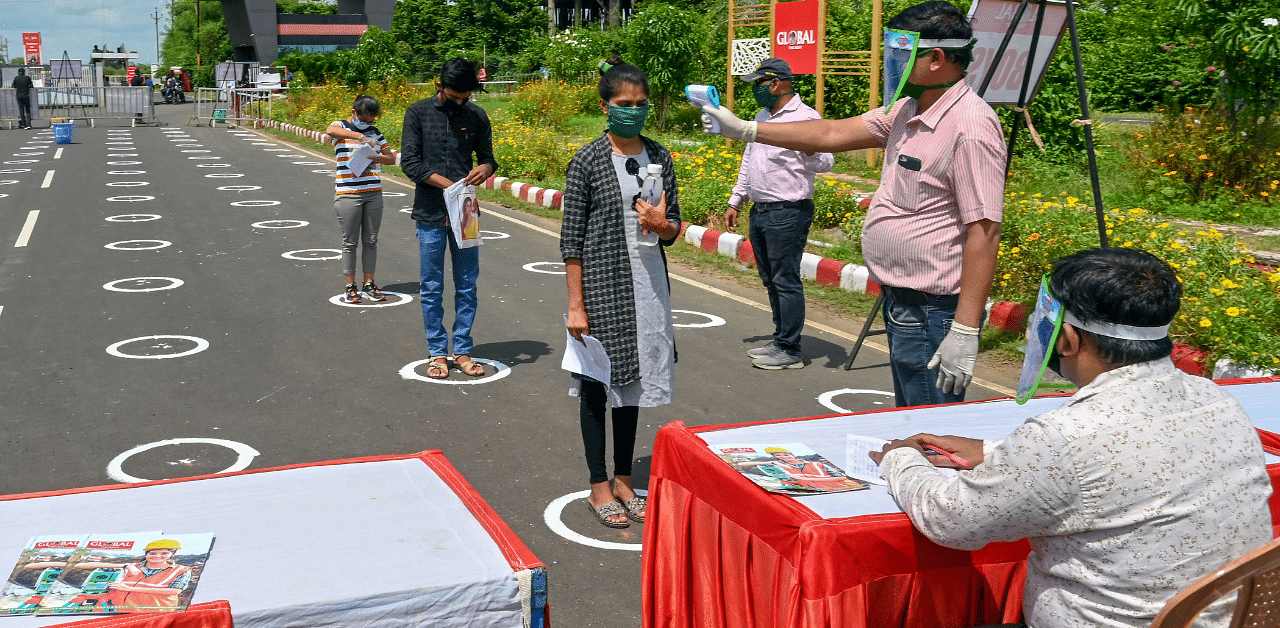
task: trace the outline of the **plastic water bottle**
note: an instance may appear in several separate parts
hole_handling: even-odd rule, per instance
[[[657,206],[661,200],[664,190],[663,177],[663,166],[659,164],[648,164],[647,169],[647,175],[643,181],[641,188],[640,198],[650,205]],[[637,218],[636,241],[638,245],[647,246],[655,246],[659,240],[658,235],[641,227]]]

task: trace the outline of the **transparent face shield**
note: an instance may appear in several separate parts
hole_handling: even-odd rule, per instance
[[[1036,299],[1035,308],[1028,320],[1026,352],[1015,399],[1018,404],[1022,404],[1032,397],[1038,389],[1048,365],[1064,320],[1065,310],[1061,302],[1053,297],[1049,288],[1050,275],[1046,274],[1042,278],[1041,286]]]
[[[884,60],[883,101],[886,105],[884,113],[889,113],[894,103],[900,99],[903,88],[913,69],[920,37],[918,32],[896,30],[884,28]]]
[[[1058,338],[1064,323],[1068,324],[1077,329],[1101,336],[1126,340],[1157,341],[1168,337],[1169,325],[1143,327],[1099,321],[1084,322],[1069,311],[1052,294],[1050,287],[1051,273],[1042,277],[1041,287],[1037,296],[1035,309],[1028,320],[1026,352],[1015,399],[1018,404],[1023,404],[1040,389],[1062,389],[1075,388],[1071,383],[1048,383],[1041,381],[1052,360]]]
[[[918,32],[884,28],[884,54],[883,95],[886,114],[891,112],[894,103],[902,97],[918,57],[939,48],[948,51],[970,48],[976,43],[976,39],[922,39]],[[949,84],[929,87],[950,86]]]

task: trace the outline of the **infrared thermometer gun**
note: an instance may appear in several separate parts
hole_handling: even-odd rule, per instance
[[[700,108],[704,105],[709,105],[715,108],[720,108],[720,98],[717,88],[713,85],[687,85],[685,89],[686,96],[689,101]],[[711,133],[720,134],[720,124],[715,118],[711,118],[712,124]]]

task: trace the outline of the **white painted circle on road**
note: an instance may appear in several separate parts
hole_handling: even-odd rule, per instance
[[[630,551],[641,551],[642,543],[622,543],[595,539],[578,533],[568,528],[562,521],[562,513],[567,504],[586,498],[592,492],[588,489],[560,497],[552,501],[544,511],[544,521],[553,532],[570,541],[595,548]],[[647,490],[635,489],[636,494],[647,496]]]
[[[246,469],[260,452],[245,444],[223,439],[201,438],[176,438],[137,446],[113,458],[107,466],[107,472],[110,477],[118,482],[127,483],[145,482],[149,480],[129,475],[123,471],[122,466],[126,460],[136,454],[156,448],[164,446],[186,444],[210,444],[222,446],[231,449],[237,453],[237,461],[226,469],[217,473],[229,473]]]
[[[10,185],[19,183],[19,181],[17,180],[0,180],[0,185]]]
[[[240,207],[260,207],[273,206],[281,204],[280,201],[268,200],[243,200],[229,203],[231,206]]]
[[[407,196],[407,193],[401,192],[390,192],[384,191],[383,194],[384,197],[403,197]]]
[[[109,182],[104,185],[114,187],[137,187],[149,185],[149,182],[139,181],[117,181],[115,182]]]
[[[697,323],[686,323],[682,324],[673,322],[673,327],[688,328],[705,328],[709,327],[722,326],[726,324],[725,319],[711,314],[704,313],[686,310],[672,309],[673,319],[680,318],[675,314],[684,314],[703,317],[707,319],[707,322]]]
[[[186,153],[209,153],[213,151],[206,149],[189,149],[187,150],[183,150],[179,152]]]
[[[109,197],[106,200],[110,202],[137,202],[155,200],[155,196],[137,195],[124,195]]]
[[[298,154],[283,154],[275,156],[282,158],[303,158],[307,155]]]
[[[165,359],[183,357],[204,351],[210,346],[208,341],[198,337],[178,335],[153,335],[124,340],[113,344],[106,349],[107,353],[116,357],[132,359]],[[177,353],[153,355],[144,355],[125,353],[120,350],[122,346],[133,343],[151,340],[161,340],[157,343],[152,343],[152,347],[160,349],[173,349],[173,345],[165,341],[170,339],[187,341],[195,343],[195,348]]]
[[[472,361],[493,366],[497,370],[494,374],[478,378],[462,375],[462,379],[452,377],[448,379],[434,379],[416,373],[416,367],[429,363],[430,359],[419,360],[406,365],[400,369],[399,373],[402,379],[423,381],[435,384],[456,385],[474,385],[492,382],[506,377],[510,372],[510,367],[494,360],[472,357]]]
[[[219,156],[188,156],[187,159],[190,160],[212,160],[223,159],[223,157]]]
[[[493,239],[502,239],[511,238],[510,234],[494,231],[480,230],[479,234],[482,240]]]
[[[283,258],[305,261],[335,260],[341,258],[341,251],[337,249],[306,249],[288,252],[281,254]],[[319,253],[332,253],[333,255],[310,257],[301,255],[312,252]]]
[[[273,220],[254,223],[250,226],[257,228],[280,229],[296,228],[308,226],[310,222],[299,220]]]
[[[112,141],[104,143],[107,145],[131,145],[135,144],[131,141]]]
[[[825,407],[830,409],[835,412],[845,414],[850,413],[853,411],[842,407],[833,401],[834,397],[846,394],[865,394],[886,396],[890,398],[896,397],[894,393],[885,391],[866,389],[841,389],[823,393],[817,397],[818,402]],[[885,402],[877,401],[872,402],[877,405],[883,405]]]
[[[293,164],[298,165],[325,165],[325,162],[307,161],[294,161]]]
[[[45,152],[22,152],[18,153],[14,153],[14,156],[38,156],[46,154]]]
[[[108,161],[107,165],[119,166],[138,165],[144,163],[140,161]]]
[[[214,168],[231,167],[231,164],[217,163],[209,163],[205,164],[196,164],[197,167],[206,168]]]
[[[261,186],[247,185],[238,186],[232,185],[234,186],[221,186],[216,189],[223,191],[234,191],[238,192],[245,191],[253,191],[261,189]]]
[[[185,284],[182,280],[174,278],[164,277],[136,277],[117,280],[104,284],[103,288],[110,291],[123,292],[147,292],[173,289]],[[146,285],[157,281],[169,282],[167,284],[156,287],[140,287],[128,288],[117,285],[129,282]]]
[[[140,156],[136,153],[112,153],[107,155],[109,157],[135,157]]]
[[[26,172],[30,172],[32,170],[29,168],[13,168],[9,169],[0,169],[0,174],[14,174]]]
[[[334,296],[329,299],[331,303],[345,307],[360,308],[374,308],[398,306],[413,301],[413,296],[402,293],[384,290],[382,294],[397,297],[394,301],[390,299],[380,302],[368,302],[362,297],[361,303],[347,303],[342,300],[346,293],[341,293]]]
[[[178,147],[191,148],[195,148],[202,147],[202,144],[192,143],[180,143],[178,144],[174,144],[174,146]]]
[[[116,170],[112,171],[108,171],[107,174],[110,175],[133,175],[146,174],[147,171],[139,170]]]
[[[276,148],[272,149],[264,149],[265,151],[270,152],[286,152],[291,150],[293,149],[287,148]]]
[[[128,240],[111,243],[104,246],[104,248],[115,250],[135,251],[146,250],[154,250],[164,248],[172,245],[171,242],[160,240]],[[131,244],[139,244],[141,243],[156,243],[152,246],[124,246]]]
[[[250,145],[257,146],[276,146],[279,144],[267,142],[257,142]]]
[[[108,217],[104,220],[112,222],[140,222],[157,220],[161,218],[161,215],[151,214],[123,214],[125,215],[120,215]]]
[[[7,165],[18,165],[23,164],[38,163],[40,160],[23,159],[18,160],[14,160],[6,161],[2,162]]]
[[[328,174],[332,174],[335,172],[327,169],[314,169],[310,172],[317,173]]]
[[[236,178],[243,177],[245,174],[233,173],[213,173],[204,175],[207,178]]]
[[[546,266],[558,267],[563,268],[564,264],[561,262],[534,262],[523,265],[523,269],[532,272],[561,275],[567,274],[562,270],[542,270],[541,267]]]

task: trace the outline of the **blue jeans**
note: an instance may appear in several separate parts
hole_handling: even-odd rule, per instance
[[[900,303],[886,295],[883,314],[890,350],[890,363],[894,385],[896,406],[900,407],[960,402],[964,401],[964,393],[957,395],[946,393],[935,387],[938,369],[928,369],[927,365],[950,329],[957,305],[957,297],[928,295],[926,304],[919,306]]]
[[[449,355],[449,337],[443,325],[444,253],[447,248],[450,252],[454,288],[455,318],[453,328],[453,353],[459,355],[470,355],[473,345],[471,331],[477,309],[477,295],[476,282],[479,272],[479,247],[459,249],[450,228],[426,226],[419,222],[416,227],[419,245],[421,278],[420,295],[426,337],[431,357]]]
[[[752,209],[749,234],[758,271],[768,295],[775,327],[774,340],[786,353],[799,356],[801,333],[805,318],[805,297],[800,275],[800,263],[807,241],[807,235],[813,219],[813,204],[811,200],[799,201],[799,206],[763,209],[759,203]]]

